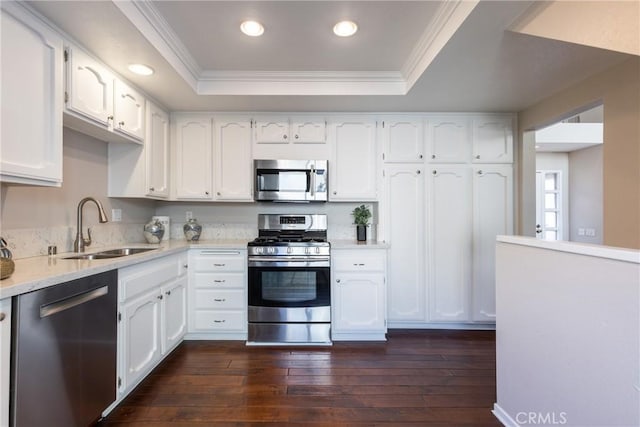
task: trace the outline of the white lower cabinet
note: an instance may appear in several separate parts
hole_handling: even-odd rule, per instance
[[[402,164],[392,165],[386,164],[384,168],[384,176],[386,207],[384,211],[387,235],[387,241],[390,245],[389,251],[388,312],[390,322],[424,322],[426,318],[425,264],[426,259],[425,246],[425,181],[424,166],[419,164]]]
[[[119,295],[119,304],[118,375],[118,387],[119,397],[123,397],[135,387],[182,339],[186,332],[186,292],[187,286],[186,263],[186,254],[180,254],[160,258],[120,269],[118,273]]]
[[[10,368],[11,346],[11,314],[12,302],[11,298],[8,298],[0,300],[0,426],[9,426],[10,381]]]
[[[247,339],[247,258],[246,249],[192,249],[189,254],[190,266],[188,299],[189,303],[188,324],[189,339]]]
[[[332,249],[332,339],[336,341],[343,340],[386,340],[386,249]]]

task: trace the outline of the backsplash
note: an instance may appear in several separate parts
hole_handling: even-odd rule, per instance
[[[75,227],[60,226],[55,227],[2,230],[2,235],[8,243],[14,259],[28,258],[29,257],[47,255],[48,246],[53,245],[57,247],[57,253],[72,252],[76,232]],[[142,231],[145,224],[130,224],[107,223],[91,225],[92,242],[87,251],[97,248],[127,244],[146,243]],[[249,241],[255,238],[258,233],[256,224],[251,224],[200,222],[202,229],[201,240],[244,240]],[[334,225],[328,229],[328,240],[346,240],[355,239],[355,225]],[[170,239],[184,240],[183,223],[172,223],[170,229]],[[373,224],[368,234],[369,240],[375,240],[375,224]]]

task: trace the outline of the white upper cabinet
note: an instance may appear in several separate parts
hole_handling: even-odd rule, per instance
[[[377,172],[376,123],[374,119],[367,117],[351,117],[349,118],[335,118],[328,124],[328,136],[333,152],[329,166],[330,179],[329,181],[330,201],[377,201]]]
[[[169,117],[167,113],[151,102],[147,102],[145,149],[146,172],[145,176],[146,180],[145,191],[148,196],[165,198],[169,197],[169,150],[170,146],[169,121]]]
[[[487,116],[473,119],[473,151],[472,155],[474,163],[513,163],[513,125],[511,116]]]
[[[289,120],[285,117],[263,117],[256,119],[255,126],[255,142],[259,144],[266,143],[270,144],[272,143],[289,144]]]
[[[279,144],[326,143],[326,121],[322,118],[309,116],[283,117],[280,116],[276,117],[262,116],[255,119],[255,144]]]
[[[1,124],[0,181],[26,184],[50,186],[60,186],[62,182],[62,117],[63,95],[63,42],[60,36],[52,31],[28,12],[17,2],[2,2],[1,31],[1,58],[2,64],[1,83]]]
[[[165,198],[169,197],[169,119],[168,114],[151,102],[147,101],[146,110],[145,140],[144,144],[108,144],[108,196],[113,197],[134,197]]]
[[[326,122],[323,118],[315,117],[292,117],[291,119],[290,132],[293,144],[321,144],[326,142]]]
[[[65,125],[78,131],[108,142],[135,142],[140,143],[145,138],[145,99],[143,95],[119,79],[98,61],[78,47],[68,46],[65,51],[66,65],[65,113],[64,120]]]
[[[214,152],[215,178],[214,182],[215,192],[214,199],[222,201],[253,201],[252,184],[253,170],[251,158],[251,123],[249,119],[244,117],[233,117],[215,116],[214,121]]]
[[[179,199],[212,200],[212,166],[213,162],[212,149],[212,121],[210,117],[186,116],[178,116],[175,121],[175,144],[174,148],[175,182],[175,197]]]
[[[469,126],[469,119],[464,116],[453,116],[429,116],[427,129],[428,161],[438,163],[464,163],[469,161],[471,157],[471,136]]]
[[[66,50],[67,72],[66,76],[67,94],[66,108],[86,118],[106,127],[110,126],[113,119],[113,90],[114,78],[113,74],[90,56],[80,49],[68,47]]]
[[[126,84],[119,80],[115,80],[114,89],[114,130],[124,133],[132,137],[140,140],[144,140],[145,106],[145,98],[138,92]]]
[[[422,162],[424,157],[424,127],[422,118],[409,116],[405,117],[404,116],[384,118],[382,122],[382,136],[384,147],[383,160],[386,162]]]

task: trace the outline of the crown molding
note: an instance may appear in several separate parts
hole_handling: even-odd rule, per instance
[[[407,92],[405,80],[399,72],[285,72],[205,71],[198,82],[197,93],[201,95],[405,95]]]
[[[480,0],[451,0],[443,3],[414,48],[402,68],[401,73],[405,79],[407,87],[407,91],[409,91],[439,53],[478,4]]]
[[[423,34],[400,71],[395,72],[261,72],[239,71],[217,71],[203,70],[150,0],[111,0],[176,71],[193,89],[198,95],[406,95],[411,88],[479,2],[479,0],[452,0],[443,3],[432,21]]]
[[[170,26],[149,0],[112,0],[114,4],[132,23],[151,44],[192,88],[196,90],[199,78],[202,73],[202,69]]]

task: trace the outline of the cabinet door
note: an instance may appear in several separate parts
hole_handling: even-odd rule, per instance
[[[62,162],[63,50],[62,39],[30,15],[18,4],[2,2],[0,50],[2,64],[1,81],[1,124],[0,181],[55,186],[60,186],[62,182]]]
[[[124,305],[122,312],[122,332],[120,336],[123,344],[122,353],[122,370],[123,390],[127,390],[134,385],[155,366],[161,355],[161,343],[160,314],[161,294],[155,289],[143,296]]]
[[[385,119],[382,123],[382,131],[384,147],[384,160],[387,162],[422,162],[424,155],[424,135],[422,118],[416,117],[407,117],[405,118],[393,118]]]
[[[376,332],[385,330],[385,308],[384,285],[384,274],[345,273],[336,271],[335,277],[333,305],[333,327],[336,332]]]
[[[474,255],[473,292],[473,320],[495,322],[495,248],[497,235],[509,235],[513,233],[513,182],[511,166],[495,166],[488,165],[474,167],[473,182],[473,251]]]
[[[512,118],[509,116],[491,116],[484,118],[475,118],[473,121],[473,162],[478,163],[513,163],[513,133]]]
[[[104,67],[80,49],[67,47],[67,85],[66,89],[68,97],[66,108],[105,127],[109,127],[113,118],[114,84],[114,76]]]
[[[425,265],[426,261],[425,246],[425,203],[424,168],[413,165],[386,165],[384,171],[387,203],[385,225],[390,246],[388,254],[388,317],[390,321],[426,321]]]
[[[427,203],[429,210],[429,231],[427,235],[429,244],[429,320],[434,321],[469,321],[469,302],[471,283],[472,243],[471,206],[472,198],[471,193],[472,183],[470,166],[439,166],[428,169],[429,183],[429,199]]]
[[[162,309],[162,324],[163,328],[162,335],[162,354],[165,354],[182,341],[187,329],[186,311],[187,291],[187,277],[182,277],[172,283],[161,288],[161,293],[163,298]]]
[[[121,81],[116,79],[114,86],[114,130],[140,140],[144,140],[145,108],[145,98],[139,93]]]
[[[329,165],[330,178],[329,185],[330,201],[365,201],[377,199],[377,183],[376,140],[375,136],[376,130],[376,123],[372,120],[364,118],[334,122],[329,125],[330,134],[329,138],[333,148],[333,160]]]
[[[259,144],[262,143],[289,143],[289,122],[287,118],[277,117],[273,118],[260,118],[255,121],[255,142]]]
[[[176,198],[181,199],[201,199],[210,200],[212,196],[212,128],[210,119],[194,118],[181,118],[176,121],[176,157],[175,161],[176,181]]]
[[[146,195],[154,197],[161,197],[165,198],[169,196],[169,116],[162,110],[151,102],[147,102],[147,121],[145,142],[146,164]]]
[[[471,156],[471,138],[469,128],[469,119],[466,117],[450,116],[430,116],[428,122],[428,130],[427,141],[429,149],[428,156],[429,161],[437,163],[463,163],[468,162]]]
[[[291,120],[291,138],[293,143],[326,143],[326,122],[323,118],[301,117],[293,117]]]
[[[10,372],[11,342],[11,298],[7,298],[0,300],[0,426],[9,426],[10,384],[9,382]]]
[[[251,156],[251,122],[247,119],[216,119],[214,128],[215,164],[215,199],[233,201],[253,201],[252,186],[252,180],[253,174]]]

